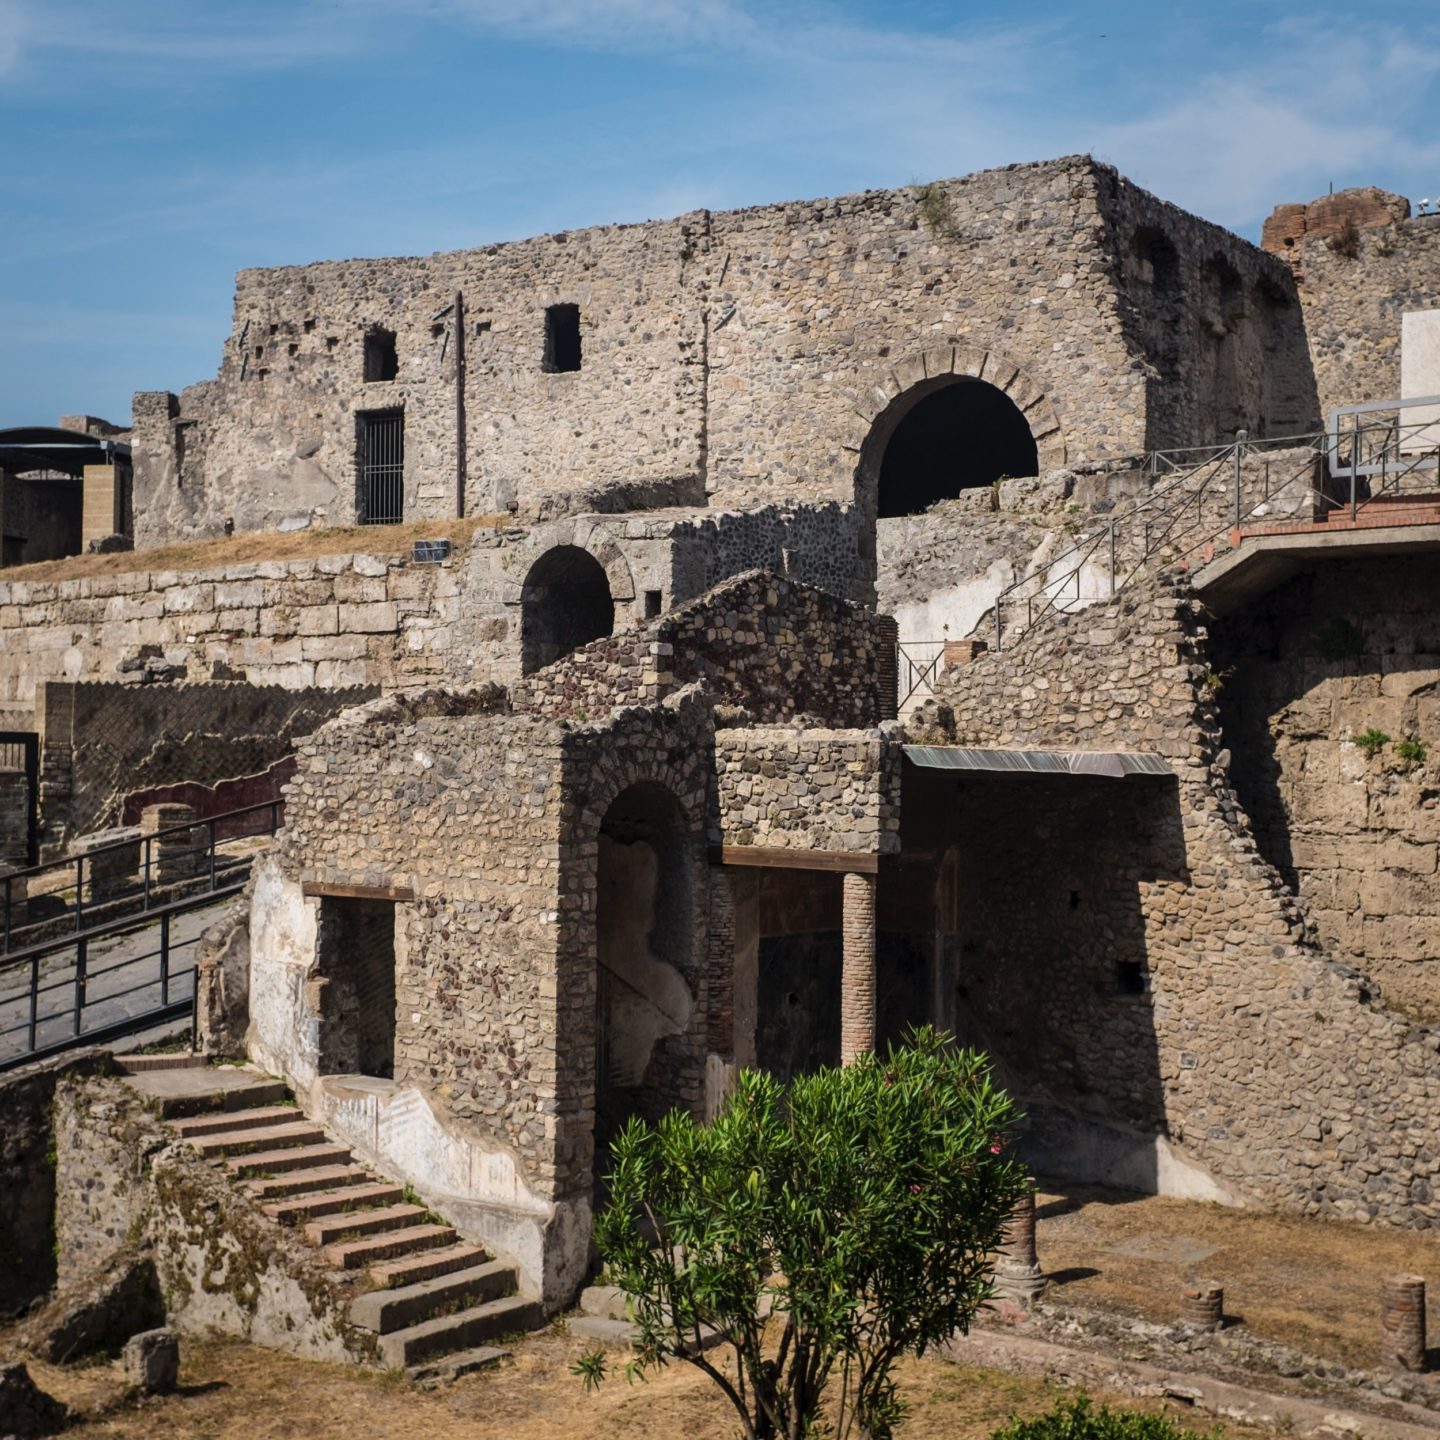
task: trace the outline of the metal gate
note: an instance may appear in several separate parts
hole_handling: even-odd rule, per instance
[[[38,774],[39,738],[35,732],[0,731],[0,772],[23,773],[26,796],[26,866],[34,866],[38,861]],[[6,858],[0,853],[0,860]]]
[[[360,524],[399,524],[403,519],[404,418],[403,409],[358,414],[359,481],[358,518]]]

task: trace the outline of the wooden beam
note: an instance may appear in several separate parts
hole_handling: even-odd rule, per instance
[[[734,866],[791,869],[837,873],[875,874],[879,869],[879,854],[872,852],[855,852],[724,844],[710,848],[711,864]]]
[[[307,881],[302,883],[302,894],[307,897],[350,898],[380,900],[396,902],[412,902],[415,897],[413,888],[405,886],[373,886]]]

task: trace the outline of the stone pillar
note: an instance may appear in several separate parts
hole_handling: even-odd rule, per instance
[[[841,1064],[847,1064],[875,1047],[876,1034],[875,911],[875,875],[850,872],[843,876],[841,1036]]]
[[[1381,1321],[1382,1359],[1385,1364],[1415,1371],[1424,1370],[1426,1351],[1426,1295],[1424,1278],[1418,1275],[1403,1274],[1387,1277],[1382,1284],[1382,1308]]]
[[[877,615],[875,619],[875,632],[879,649],[876,664],[877,697],[880,708],[879,720],[897,718],[899,701],[899,641],[898,624],[893,616]]]
[[[148,851],[151,885],[165,885],[192,878],[198,871],[203,839],[197,844],[196,831],[192,829],[173,830],[178,826],[186,826],[195,820],[194,806],[178,803],[158,803],[142,808],[140,830],[142,841],[168,830],[174,831],[149,840]],[[142,845],[142,867],[146,851]]]
[[[1202,1281],[1187,1286],[1182,1290],[1180,1318],[1182,1322],[1206,1330],[1219,1330],[1223,1323],[1223,1288],[1214,1282]]]
[[[1026,1192],[1011,1213],[1002,1240],[1002,1248],[995,1265],[995,1286],[998,1295],[1019,1305],[1028,1312],[1045,1288],[1046,1281],[1038,1262],[1036,1243],[1036,1200],[1033,1184],[1027,1186]]]
[[[83,869],[83,903],[88,905],[114,899],[136,889],[139,884],[140,848],[140,833],[138,827],[122,827],[114,829],[94,832],[72,843],[70,853],[72,858],[86,857]]]

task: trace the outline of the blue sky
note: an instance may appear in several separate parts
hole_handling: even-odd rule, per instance
[[[720,0],[0,0],[0,424],[51,423],[62,412],[87,411],[125,422],[134,389],[175,389],[213,374],[228,325],[236,268],[343,256],[422,253],[573,227],[902,184],[1017,161],[1091,150],[1155,192],[1254,237],[1272,204],[1371,182],[1412,196],[1440,194],[1440,7],[1432,0],[1374,0],[1357,25],[1354,5],[1126,0],[1103,4]]]

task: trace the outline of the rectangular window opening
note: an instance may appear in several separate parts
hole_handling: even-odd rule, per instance
[[[357,460],[358,464],[357,519],[358,524],[397,524],[403,521],[404,427],[404,411],[394,410],[360,412],[357,416]]]
[[[659,617],[662,611],[662,592],[658,590],[645,590],[644,595],[644,608],[645,618],[650,619]]]
[[[1121,961],[1117,962],[1117,988],[1119,993],[1127,995],[1142,995],[1146,993],[1147,987],[1144,965],[1138,961]]]
[[[549,306],[546,311],[544,370],[549,373],[577,372],[581,369],[580,311],[577,304],[566,303]]]

